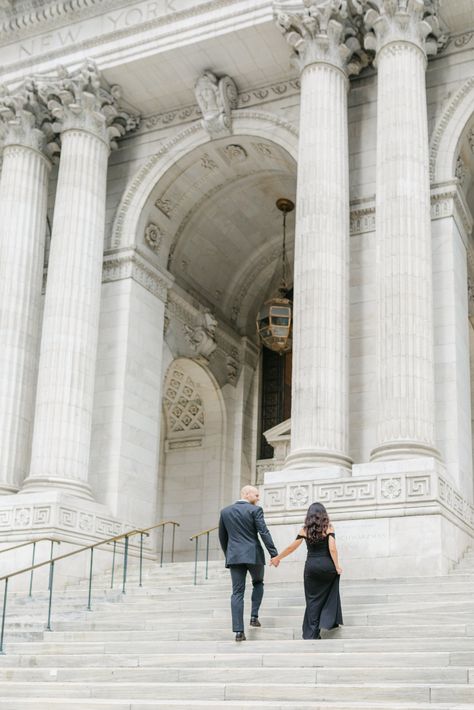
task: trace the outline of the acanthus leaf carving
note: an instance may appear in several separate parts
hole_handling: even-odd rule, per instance
[[[358,38],[363,9],[360,0],[349,0],[345,3],[338,0],[324,0],[320,2],[313,0],[304,0],[305,9],[300,13],[289,14],[279,11],[276,18],[277,26],[285,36],[292,50],[292,61],[301,71],[310,64],[322,61],[332,64],[345,71],[347,75],[358,74],[368,63],[368,58]]]
[[[367,0],[366,4],[368,8],[364,18],[365,30],[364,45],[366,49],[378,53],[389,44],[402,41],[409,42],[417,46],[428,55],[434,55],[446,45],[448,38],[441,30],[437,14],[437,3],[433,0]]]

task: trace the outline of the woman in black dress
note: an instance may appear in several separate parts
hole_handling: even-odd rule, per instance
[[[343,623],[339,589],[339,581],[342,570],[339,565],[334,529],[330,521],[325,507],[317,501],[309,507],[304,524],[295,541],[276,557],[271,560],[270,564],[277,566],[279,562],[297,549],[305,539],[307,548],[307,557],[304,570],[304,586],[306,602],[306,608],[303,623],[303,639],[320,639],[320,629],[334,629]]]

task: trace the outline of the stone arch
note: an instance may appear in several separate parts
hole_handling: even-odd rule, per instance
[[[432,182],[440,182],[452,180],[455,176],[456,160],[461,139],[467,124],[474,113],[474,76],[465,82],[450,98],[437,121],[430,140],[430,176]]]
[[[196,148],[209,142],[209,137],[199,122],[195,122],[164,143],[160,150],[138,169],[125,190],[116,213],[112,230],[111,247],[118,248],[132,246],[135,242],[141,214],[151,193],[160,179],[175,162]],[[242,109],[233,112],[233,136],[246,135],[270,140],[286,150],[296,161],[298,146],[298,130],[287,121],[273,114]]]
[[[206,366],[193,359],[178,357],[170,363],[164,379],[163,402],[165,431],[161,465],[161,507],[163,518],[178,520],[180,526],[176,541],[178,551],[184,558],[192,553],[188,537],[201,530],[214,526],[225,496],[224,466],[226,433],[226,413],[220,386]]]

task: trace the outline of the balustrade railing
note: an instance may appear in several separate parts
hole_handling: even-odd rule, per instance
[[[88,551],[90,555],[89,566],[87,604],[86,609],[92,611],[92,583],[94,571],[94,553],[97,548],[108,545],[113,545],[113,558],[111,574],[111,589],[114,586],[117,550],[123,552],[123,566],[121,583],[122,593],[126,594],[130,538],[139,536],[139,569],[138,586],[143,586],[143,540],[150,535],[151,531],[161,528],[162,532],[160,551],[160,566],[163,566],[165,530],[166,526],[172,525],[171,561],[174,561],[175,530],[179,523],[168,520],[143,529],[135,529],[107,539],[80,548],[53,558],[52,547],[50,559],[39,563],[34,563],[34,553],[31,565],[0,577],[0,582],[4,584],[1,624],[0,631],[0,654],[5,654],[4,643],[9,581],[24,574],[30,573],[29,597],[32,593],[32,574],[37,570],[49,565],[48,586],[48,606],[46,630],[52,631],[51,622],[52,618],[54,578],[56,563]],[[14,550],[32,544],[35,552],[37,543],[46,539],[52,542],[60,542],[52,538],[41,538],[17,545],[0,551],[0,553]],[[123,550],[119,547],[123,541]]]

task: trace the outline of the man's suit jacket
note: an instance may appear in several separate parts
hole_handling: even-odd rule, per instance
[[[238,564],[258,564],[264,565],[265,561],[263,549],[258,538],[259,533],[269,553],[272,558],[278,555],[270,533],[265,522],[262,507],[243,501],[238,501],[221,511],[219,523],[219,539],[226,558],[226,567]]]

